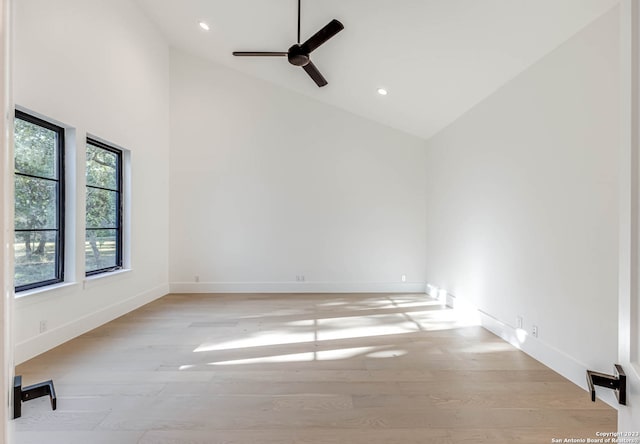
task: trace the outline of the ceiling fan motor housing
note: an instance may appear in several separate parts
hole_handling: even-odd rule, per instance
[[[310,61],[309,57],[309,53],[304,50],[302,46],[303,45],[295,44],[289,48],[287,57],[289,62],[293,65],[298,66],[306,66]]]

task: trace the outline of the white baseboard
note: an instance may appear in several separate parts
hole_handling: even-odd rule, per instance
[[[481,326],[512,345],[580,387],[586,391],[585,397],[590,396],[587,391],[586,372],[587,366],[566,353],[543,342],[524,331],[519,331],[515,328],[485,312],[474,307],[448,294],[446,298],[446,305],[455,308],[473,309],[478,313]],[[598,390],[598,398],[617,410],[619,405],[612,390]]]
[[[89,314],[22,342],[15,345],[15,364],[17,365],[104,324],[132,311],[169,293],[169,284],[164,284]]]
[[[174,282],[170,284],[171,293],[424,293],[427,285],[423,282],[397,282],[385,283],[365,282],[361,283],[353,282],[314,282],[309,281],[305,282],[179,282]]]

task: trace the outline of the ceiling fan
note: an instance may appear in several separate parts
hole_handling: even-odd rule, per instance
[[[334,19],[303,43],[300,43],[300,6],[301,0],[298,0],[298,16],[297,43],[291,46],[287,52],[245,52],[239,51],[233,52],[233,56],[267,56],[274,57],[287,56],[289,62],[293,65],[302,67],[305,71],[314,81],[319,87],[323,87],[328,83],[310,59],[309,54],[345,28],[340,21]]]

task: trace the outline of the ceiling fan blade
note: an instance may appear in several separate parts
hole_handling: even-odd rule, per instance
[[[345,28],[342,23],[335,19],[333,20],[311,37],[305,42],[301,45],[304,50],[307,54],[310,53],[316,49],[339,32]]]
[[[322,87],[328,84],[326,80],[313,63],[310,60],[303,68],[319,87]]]
[[[289,54],[286,52],[248,52],[236,51],[232,53],[235,56],[286,56]]]

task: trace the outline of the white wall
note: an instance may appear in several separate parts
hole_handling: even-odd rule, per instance
[[[515,327],[517,315],[523,316],[525,330],[530,332],[533,325],[539,326],[539,339],[526,338],[523,348],[584,386],[584,367],[611,373],[617,357],[617,159],[619,141],[619,59],[618,8],[596,21],[499,90],[428,142],[427,175],[427,280],[511,327]]]
[[[226,68],[177,52],[171,54],[171,209],[170,278],[173,291],[424,291],[425,245],[424,141]],[[305,275],[305,283],[295,282],[298,275]],[[407,276],[405,285],[400,281],[403,274]]]
[[[16,2],[15,21],[15,74],[14,91],[16,105],[57,121],[73,130],[68,133],[68,140],[78,148],[67,153],[67,171],[71,186],[67,194],[68,218],[67,235],[75,238],[75,247],[68,252],[70,261],[65,273],[72,285],[21,297],[16,302],[16,360],[20,362],[168,292],[168,241],[169,59],[168,46],[145,17],[131,1],[123,0],[21,0]],[[131,272],[84,281],[84,140],[88,133],[130,150],[132,171],[131,197]],[[47,320],[49,332],[39,334],[39,320]]]

